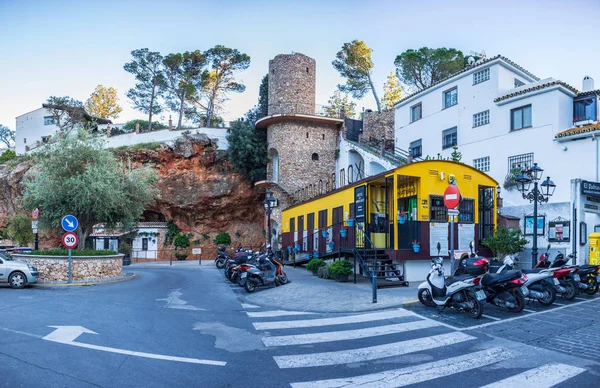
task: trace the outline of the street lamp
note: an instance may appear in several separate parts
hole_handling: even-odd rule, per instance
[[[267,225],[268,229],[267,238],[267,245],[271,244],[271,239],[272,235],[270,218],[272,209],[274,206],[275,200],[276,200],[273,195],[273,192],[268,188],[266,191],[265,199],[263,202],[263,204],[265,208],[267,216]]]
[[[523,170],[516,180],[518,189],[522,194],[523,198],[528,200],[534,204],[533,217],[533,231],[532,262],[532,268],[536,265],[537,255],[537,210],[538,202],[543,203],[548,202],[549,198],[553,195],[556,186],[549,177],[541,184],[541,191],[538,187],[538,182],[541,178],[544,170],[536,163],[528,170]],[[533,188],[530,192],[529,188],[533,182]]]

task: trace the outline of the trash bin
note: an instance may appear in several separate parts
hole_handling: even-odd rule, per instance
[[[131,264],[131,258],[129,257],[123,257],[123,261],[122,265],[125,266],[127,266]]]

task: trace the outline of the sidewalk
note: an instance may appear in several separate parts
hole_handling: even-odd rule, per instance
[[[372,303],[372,286],[368,279],[361,275],[357,275],[357,283],[353,284],[353,275],[348,283],[341,283],[328,279],[322,279],[313,275],[303,267],[294,268],[286,265],[285,270],[290,280],[288,284],[278,287],[260,288],[255,292],[251,294],[244,292],[240,294],[243,302],[266,308],[270,308],[295,311],[301,311],[325,313],[342,313],[368,311],[399,307],[408,302],[414,302],[417,298],[417,287],[419,283],[410,284],[410,287],[404,287],[382,288],[377,290],[377,303]]]

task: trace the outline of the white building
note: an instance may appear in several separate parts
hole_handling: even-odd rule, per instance
[[[481,61],[419,92],[409,95],[396,104],[394,122],[396,147],[407,150],[415,157],[449,157],[455,144],[462,155],[462,161],[486,172],[499,182],[505,182],[515,167],[528,168],[537,163],[545,170],[542,181],[549,175],[557,187],[549,202],[539,205],[538,215],[543,216],[543,229],[537,243],[543,253],[549,238],[553,247],[569,253],[576,249],[580,263],[588,256],[587,241],[580,236],[594,231],[593,226],[600,223],[598,197],[582,194],[580,180],[598,182],[598,143],[595,136],[600,133],[600,127],[597,107],[600,90],[594,90],[592,78],[585,77],[583,93],[561,81],[550,78],[542,80],[501,55]],[[523,227],[525,217],[533,213],[533,207],[515,187],[502,190],[504,206],[501,210],[502,214],[519,217]],[[565,227],[562,241],[556,241],[557,223]],[[531,262],[530,250],[520,256],[527,262]]]
[[[47,141],[58,132],[59,128],[55,123],[52,115],[48,109],[40,108],[16,117],[15,144],[15,151],[17,155],[21,155],[34,148],[38,145]]]

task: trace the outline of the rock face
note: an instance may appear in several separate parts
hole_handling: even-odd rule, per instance
[[[118,153],[118,157],[131,160],[134,164],[148,166],[156,170],[159,178],[156,185],[159,190],[159,196],[155,203],[151,204],[144,215],[144,221],[162,221],[173,220],[183,233],[191,233],[192,248],[202,248],[202,259],[214,258],[217,249],[213,243],[214,237],[220,232],[228,232],[232,239],[232,246],[242,245],[257,248],[265,241],[263,230],[265,214],[262,204],[264,197],[264,188],[256,188],[239,175],[233,172],[225,152],[216,150],[212,140],[201,134],[179,138],[171,145],[163,145],[157,150],[125,150]],[[20,210],[18,199],[22,191],[20,183],[26,171],[31,167],[31,162],[20,164],[11,171],[0,170],[0,228],[4,227],[9,216]],[[55,234],[47,238],[40,236],[40,245],[56,247],[60,242]]]

